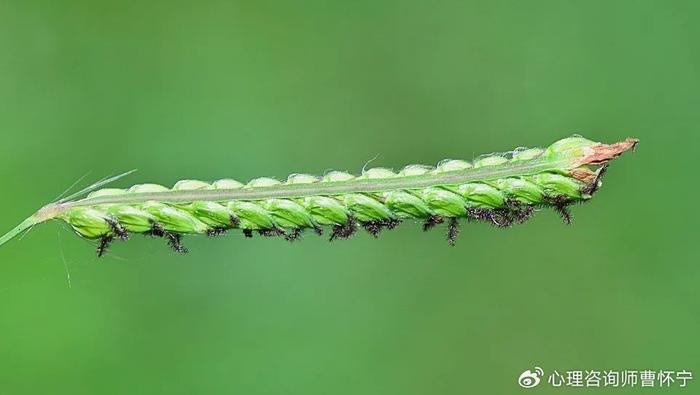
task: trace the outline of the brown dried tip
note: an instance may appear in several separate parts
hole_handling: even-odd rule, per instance
[[[587,151],[585,156],[580,161],[579,165],[588,165],[586,164],[599,165],[604,164],[618,157],[630,149],[634,149],[639,142],[639,140],[635,138],[626,138],[624,141],[612,144],[600,144],[590,147]]]

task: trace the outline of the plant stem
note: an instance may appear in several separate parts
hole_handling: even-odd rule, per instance
[[[366,193],[402,189],[414,189],[435,186],[456,185],[478,180],[483,181],[518,175],[518,176],[535,174],[539,172],[558,169],[556,164],[539,160],[520,164],[507,164],[474,169],[472,168],[435,174],[376,179],[363,179],[346,181],[324,182],[305,184],[292,184],[250,188],[207,190],[190,190],[146,193],[137,193],[89,198],[66,203],[66,207],[90,206],[102,204],[119,203],[136,203],[154,200],[158,201],[176,203],[196,201],[257,200],[272,198],[290,198],[320,195],[336,195],[348,193]]]
[[[44,221],[38,220],[36,216],[34,215],[25,220],[14,228],[5,234],[0,238],[0,246],[4,244],[15,237],[20,234],[24,231],[29,229],[35,225]]]

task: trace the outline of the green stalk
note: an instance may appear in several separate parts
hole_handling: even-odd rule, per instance
[[[14,228],[5,234],[0,238],[0,245],[4,244],[18,235],[43,221],[38,219],[37,217],[33,215],[22,222]]]
[[[298,184],[269,186],[250,189],[172,191],[162,192],[136,193],[124,196],[103,196],[81,200],[64,204],[65,208],[81,206],[88,206],[117,203],[137,203],[147,201],[160,201],[173,203],[199,201],[252,200],[260,200],[274,198],[290,198],[321,195],[338,195],[352,193],[367,193],[401,189],[415,189],[436,186],[458,185],[477,180],[483,181],[514,176],[532,175],[545,171],[552,171],[558,169],[557,163],[536,160],[520,164],[506,164],[476,169],[468,169],[428,175],[408,176],[397,178],[354,180],[350,181],[337,181],[324,184]]]

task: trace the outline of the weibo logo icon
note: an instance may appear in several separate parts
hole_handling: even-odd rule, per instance
[[[543,370],[539,367],[534,367],[534,370],[526,370],[520,375],[518,379],[518,383],[521,387],[526,388],[532,388],[536,386],[540,383],[540,377],[544,374]]]

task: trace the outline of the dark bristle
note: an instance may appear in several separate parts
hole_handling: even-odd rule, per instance
[[[251,238],[253,237],[253,233],[251,229],[245,228],[247,229],[243,229],[243,233],[246,238]]]
[[[361,223],[362,227],[370,234],[374,237],[377,238],[382,229],[381,221],[367,221],[369,222],[365,222]]]
[[[207,236],[212,237],[220,236],[226,233],[227,232],[227,228],[223,227],[214,227],[207,230]]]
[[[517,210],[513,211],[514,218],[517,222],[522,224],[526,222],[533,217],[535,211],[533,206],[529,205],[520,205]]]
[[[355,233],[357,228],[357,224],[355,220],[352,216],[348,216],[348,221],[344,224],[334,225],[332,228],[332,233],[330,237],[329,241],[333,241],[337,239],[347,239],[351,237]]]
[[[512,222],[507,214],[507,209],[495,209],[475,208],[467,208],[467,216],[469,221],[478,221],[485,222],[489,223],[498,227],[505,227],[510,226]]]
[[[292,242],[299,239],[301,237],[302,231],[298,228],[294,228],[289,232],[285,234],[284,233],[284,237],[287,241]]]
[[[471,207],[467,209],[467,216],[469,221],[478,221],[487,222],[497,227],[504,228],[512,226],[515,223],[523,223],[532,218],[535,211],[533,206],[524,204],[512,199],[507,201],[505,207],[493,209],[479,208]]]
[[[384,228],[389,229],[393,229],[401,223],[401,221],[397,219],[388,219],[384,220],[377,220],[364,222],[361,224],[364,229],[373,236],[377,238],[379,234]]]
[[[181,235],[176,233],[172,233],[163,229],[163,227],[158,223],[154,221],[150,231],[145,233],[145,235],[156,237],[162,237],[167,239],[169,247],[175,251],[182,254],[186,254],[189,250],[181,244]]]
[[[469,221],[482,221],[491,222],[491,214],[490,210],[481,208],[467,207],[467,217]]]
[[[313,229],[315,233],[319,236],[321,236],[323,233],[323,229],[319,226],[315,226]]]
[[[570,225],[572,222],[572,216],[569,208],[568,205],[557,205],[555,206],[554,207],[555,211],[560,215],[562,219],[565,224]]]
[[[114,219],[107,219],[106,221],[110,226],[112,230],[112,231],[116,237],[123,241],[127,241],[128,240],[130,236],[128,231],[121,225],[118,220]]]
[[[398,226],[402,223],[402,220],[398,219],[389,219],[383,221],[383,224],[387,229],[392,230]]]
[[[451,217],[449,221],[447,236],[447,239],[450,246],[455,246],[457,236],[459,232],[458,219],[455,217]]]
[[[503,209],[507,211],[507,216],[509,217],[509,221],[511,225],[516,222],[521,224],[524,223],[531,218],[534,214],[534,207],[530,205],[524,204],[514,199],[508,199],[506,202],[506,207]]]
[[[269,229],[262,229],[258,230],[258,234],[261,236],[266,237],[275,237],[280,236],[284,237],[285,236],[285,232],[278,228],[273,228]]]
[[[513,220],[510,209],[505,208],[492,209],[490,213],[492,223],[497,227],[502,228],[506,228],[512,226]]]
[[[238,227],[240,223],[240,222],[239,218],[234,215],[230,215],[230,223],[232,227]]]
[[[188,253],[188,249],[182,245],[181,241],[182,237],[181,234],[166,232],[166,236],[168,240],[168,244],[175,252],[179,253],[184,254]]]
[[[560,216],[565,224],[570,225],[572,222],[572,216],[569,207],[571,205],[571,201],[565,196],[558,196],[554,197],[550,197],[546,198],[547,201],[551,206]]]
[[[166,232],[164,230],[160,224],[156,222],[152,222],[150,231],[149,231],[144,234],[150,236],[155,237],[164,237]]]
[[[272,229],[259,229],[258,232],[259,235],[265,237],[271,237],[276,235],[273,231]]]
[[[112,235],[106,235],[101,237],[97,248],[97,256],[100,257],[104,256],[104,255],[107,251],[114,238]]]
[[[423,224],[423,231],[427,231],[439,224],[442,224],[444,221],[444,217],[437,215],[432,215],[427,218]]]

